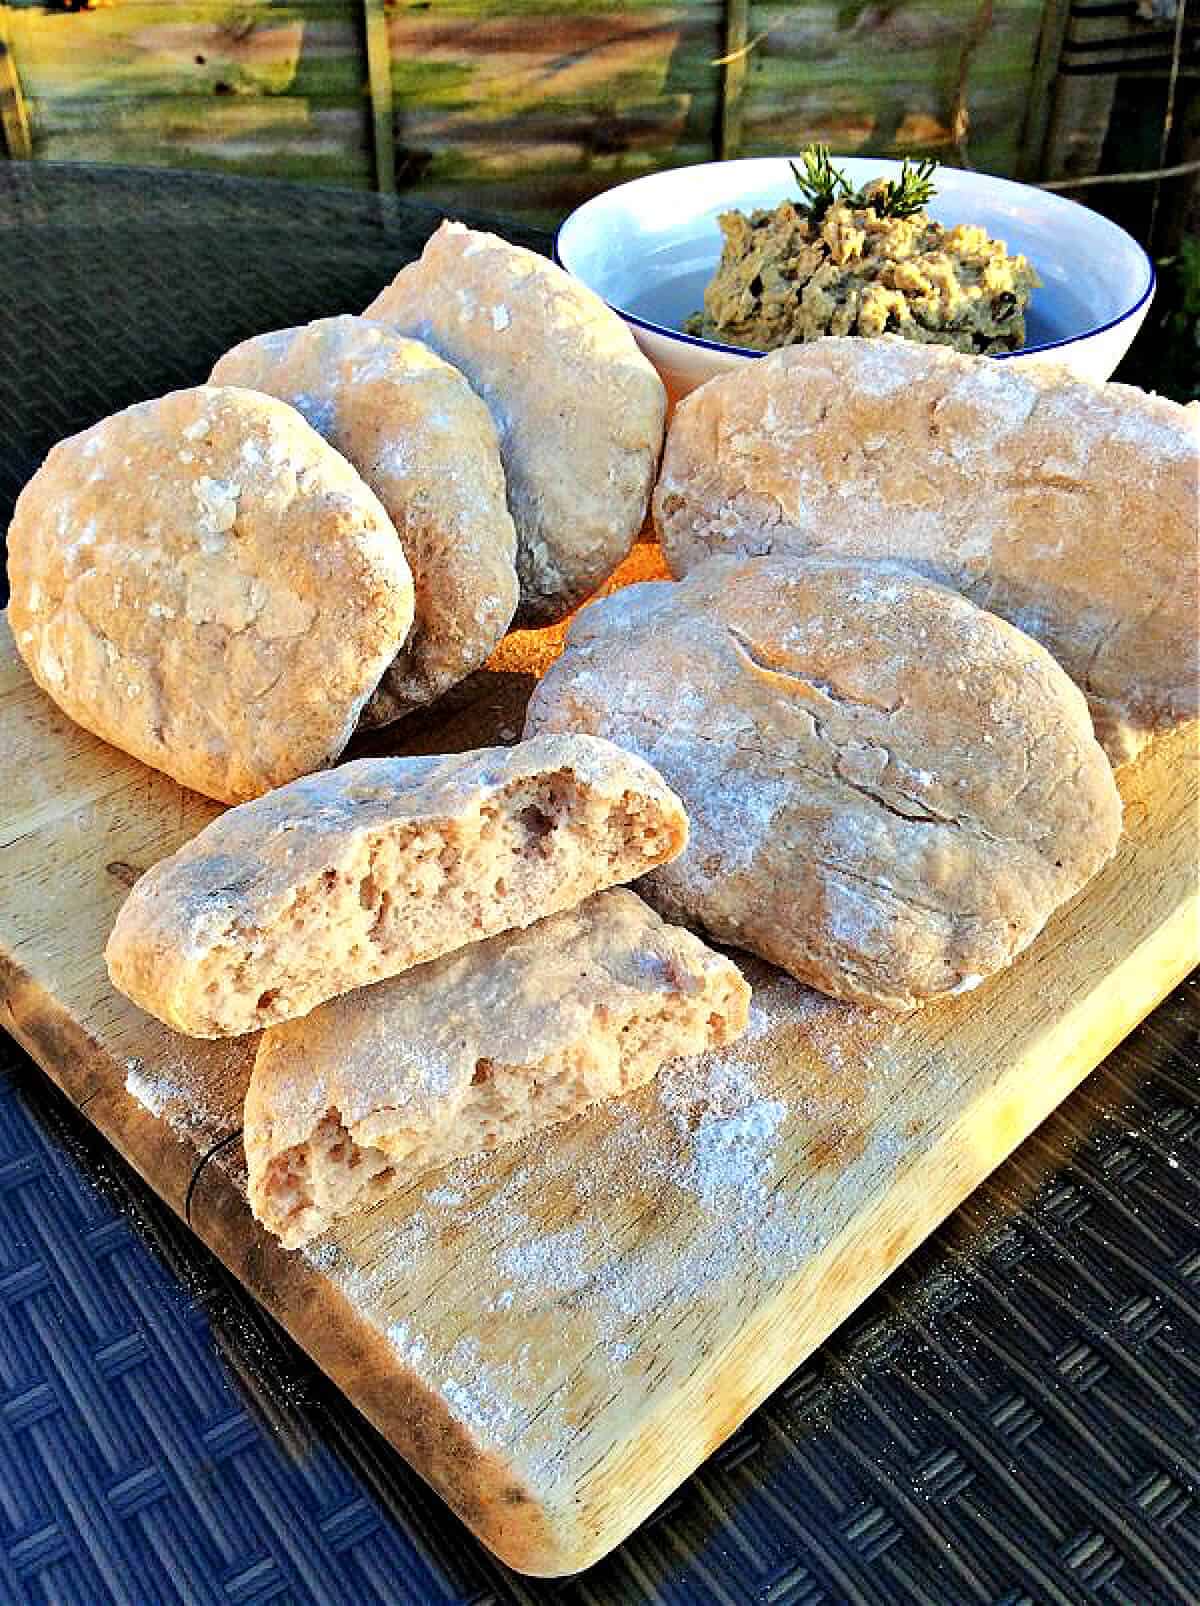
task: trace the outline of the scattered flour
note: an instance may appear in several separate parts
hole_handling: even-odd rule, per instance
[[[336,423],[336,403],[330,396],[307,393],[297,393],[290,398],[291,403],[318,433],[326,437],[333,431]]]
[[[426,1197],[428,1203],[439,1206],[453,1206],[462,1204],[465,1196],[461,1191],[450,1187],[438,1187],[430,1190]]]
[[[570,1290],[579,1286],[587,1278],[583,1268],[587,1234],[582,1225],[547,1235],[518,1241],[503,1251],[499,1258],[500,1268],[517,1283],[526,1287],[542,1287],[557,1290]]]
[[[496,1154],[458,1162],[408,1191],[339,1224],[301,1252],[387,1340],[396,1354],[481,1443],[516,1458],[527,1475],[548,1487],[578,1433],[579,1381],[597,1402],[614,1401],[656,1354],[654,1338],[674,1312],[688,1312],[688,1333],[704,1333],[706,1306],[720,1322],[735,1287],[771,1288],[802,1269],[851,1213],[865,1178],[883,1178],[903,1160],[904,1142],[870,1136],[869,1107],[895,1094],[887,1085],[896,1021],[821,997],[774,969],[741,957],[754,992],[749,1031],[729,1049],[669,1065],[649,1087],[545,1137]],[[166,1116],[205,1103],[167,1067],[156,1073],[130,1060],[126,1086],[147,1108]],[[810,1190],[812,1169],[796,1162],[810,1136],[829,1150],[829,1176],[860,1175],[854,1187]],[[551,1347],[530,1340],[531,1313],[557,1340]]]
[[[695,1137],[693,1159],[684,1183],[708,1206],[717,1205],[724,1196],[733,1194],[741,1204],[748,1195],[764,1199],[774,1167],[773,1156],[774,1135],[787,1110],[782,1101],[758,1099],[737,1113],[726,1117],[704,1119]]]
[[[228,1039],[210,1043],[193,1043],[179,1056],[163,1055],[155,1065],[136,1055],[125,1060],[125,1090],[140,1105],[201,1151],[236,1128],[253,1057],[253,1040]],[[229,1155],[227,1165],[234,1168],[241,1163],[240,1148]]]
[[[142,1060],[130,1057],[126,1062],[125,1090],[155,1117],[162,1117],[170,1106],[179,1102],[182,1097],[182,1091],[176,1084],[161,1076],[147,1075]]]
[[[448,1401],[458,1418],[484,1442],[501,1444],[520,1413],[511,1396],[496,1386],[495,1369],[485,1361],[478,1341],[470,1336],[462,1338],[442,1357],[434,1357],[424,1339],[410,1331],[403,1321],[391,1324],[387,1333],[389,1341],[405,1363]],[[517,1356],[518,1366],[527,1359],[528,1345]]]

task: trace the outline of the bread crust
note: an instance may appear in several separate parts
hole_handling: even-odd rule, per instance
[[[511,1142],[646,1083],[666,1060],[725,1044],[740,1035],[746,1024],[751,990],[732,961],[712,951],[690,933],[666,924],[632,892],[613,888],[522,930],[505,933],[324,1005],[306,1017],[268,1030],[260,1042],[246,1099],[244,1134],[251,1205],[258,1219],[292,1248],[306,1242],[336,1217],[409,1185],[429,1169]]]
[[[489,234],[447,222],[430,239],[420,260],[403,268],[363,314],[425,342],[460,369],[490,408],[497,427],[518,541],[517,566],[522,590],[517,622],[528,627],[553,623],[599,586],[627,554],[644,520],[661,448],[666,404],[664,385],[621,319],[600,298],[547,259]]]
[[[387,513],[355,471],[290,406],[247,389],[204,386],[138,404],[55,446],[18,500],[9,535],[10,619],[19,651],[36,681],[74,721],[187,786],[228,803],[242,801],[332,762],[350,737],[363,706],[409,632],[413,613],[412,577]]]
[[[1041,641],[1088,696],[1099,739],[1115,764],[1129,760],[1154,735],[1200,713],[1200,404],[1186,407],[1123,385],[1089,383],[1055,370],[1026,367],[891,338],[831,338],[779,352],[709,382],[683,401],[674,416],[654,500],[656,526],[672,573],[684,575],[711,554],[761,555],[773,552],[895,558],[956,589]]]
[[[833,996],[902,1009],[973,986],[1008,963],[1112,855],[1120,832],[1120,799],[1081,695],[1041,646],[994,615],[898,566],[780,556],[753,560],[713,558],[682,581],[637,585],[585,608],[570,628],[564,655],[535,689],[526,721],[529,735],[568,728],[613,734],[656,766],[684,800],[691,824],[687,852],[647,878],[642,890],[663,913],[749,949]]]
[[[348,314],[252,337],[219,358],[209,381],[265,391],[291,404],[353,465],[382,502],[399,535],[415,584],[415,618],[410,634],[365,707],[362,725],[385,724],[435,699],[482,664],[507,631],[517,605],[516,535],[508,509],[498,441],[490,413],[461,374],[428,348],[381,325]]]
[[[391,975],[509,927],[526,925],[616,883],[633,879],[684,848],[688,824],[680,801],[650,766],[607,741],[572,734],[445,757],[363,759],[295,782],[221,816],[137,882],[117,917],[105,954],[112,982],[140,1006],[183,1033],[210,1038],[246,1032],[304,1014],[330,997]]]

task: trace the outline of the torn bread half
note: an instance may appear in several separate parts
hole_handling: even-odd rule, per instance
[[[410,1184],[427,1171],[521,1138],[648,1082],[666,1061],[722,1045],[739,1036],[747,1021],[750,992],[736,965],[681,928],[666,924],[631,891],[615,888],[519,931],[505,933],[336,1000],[300,1020],[270,1029],[262,1037],[246,1099],[244,1132],[252,1210],[288,1249],[301,1246],[336,1220]]]
[[[305,1014],[331,997],[392,975],[512,927],[525,926],[675,857],[687,843],[687,819],[681,802],[651,766],[603,738],[557,736],[451,756],[365,759],[291,783],[219,817],[189,843],[141,877],[119,914],[104,954],[113,984],[146,1011],[183,1033],[204,1038],[238,1035]]]

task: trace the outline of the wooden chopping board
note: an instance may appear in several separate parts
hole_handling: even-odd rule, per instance
[[[523,1147],[453,1168],[343,1224],[305,1252],[287,1255],[254,1224],[244,1200],[244,1167],[237,1138],[196,1170],[201,1157],[237,1129],[255,1039],[204,1045],[172,1034],[111,990],[100,955],[116,911],[134,877],[212,819],[218,808],[74,727],[28,679],[5,623],[0,626],[0,1020],[169,1204],[182,1213],[191,1182],[191,1225],[486,1544],[514,1568],[545,1575],[577,1570],[598,1559],[649,1514],[1079,1082],[1200,958],[1198,753],[1193,726],[1121,773],[1127,832],[1115,861],[1007,973],[971,994],[902,1020],[824,1000],[764,965],[746,963],[756,994],[748,1037],[722,1054],[664,1073],[654,1087]],[[532,682],[516,667],[475,676],[447,712],[375,738],[372,750],[438,751],[516,738]]]

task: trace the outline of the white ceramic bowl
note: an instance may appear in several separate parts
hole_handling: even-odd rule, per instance
[[[717,214],[733,208],[769,207],[798,192],[787,158],[755,158],[663,171],[623,184],[588,201],[569,216],[557,234],[558,261],[622,314],[675,400],[713,376],[762,354],[682,334],[682,320],[702,306],[703,291],[721,256]],[[1104,381],[1113,373],[1145,317],[1155,288],[1154,268],[1143,249],[1123,230],[1099,214],[1058,195],[1006,180],[939,166],[930,215],[946,224],[974,222],[1030,260],[1044,285],[1033,293],[1027,316],[1028,345],[996,360],[1064,365],[1078,376]],[[897,176],[901,164],[883,158],[833,158],[856,188],[877,176]]]

